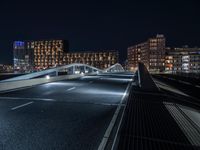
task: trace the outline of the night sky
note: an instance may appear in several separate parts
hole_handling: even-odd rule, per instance
[[[0,63],[11,64],[12,62],[12,42],[15,40],[26,40],[49,39],[57,38],[69,40],[70,46],[70,51],[94,50],[107,49],[115,49],[120,51],[120,61],[125,60],[127,53],[127,47],[138,43],[144,41],[150,37],[160,33],[164,34],[167,39],[167,46],[177,46],[188,45],[192,47],[196,46],[200,46],[200,6],[198,0],[164,0],[144,1],[140,0],[136,1],[132,0],[128,1],[123,0],[119,1],[99,0],[64,0],[66,1],[54,0],[53,2],[45,0],[17,0],[19,1],[0,0]]]

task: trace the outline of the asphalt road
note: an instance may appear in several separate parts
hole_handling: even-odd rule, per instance
[[[116,109],[118,105],[121,101],[129,82],[131,78],[129,75],[113,75],[92,76],[85,76],[81,78],[73,80],[68,80],[44,84],[25,89],[0,94],[0,149],[5,150],[52,150],[54,149],[59,150],[63,149],[71,150],[98,149],[104,135],[110,123]]]

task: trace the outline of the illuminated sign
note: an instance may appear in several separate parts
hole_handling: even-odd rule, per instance
[[[20,41],[15,41],[14,43],[14,47],[24,47],[24,42]]]

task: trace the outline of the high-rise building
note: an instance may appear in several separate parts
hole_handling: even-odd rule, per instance
[[[28,41],[27,43],[27,47],[28,51],[32,51],[33,53],[34,58],[33,60],[34,64],[34,68],[37,70],[39,70],[63,65],[63,61],[64,53],[68,52],[68,42],[64,40],[43,40],[41,41]]]
[[[155,37],[151,38],[150,37],[147,41],[128,48],[128,58],[129,70],[132,71],[136,70],[137,68],[138,62],[143,62],[150,72],[160,72],[164,71],[165,67],[165,39],[164,35],[159,34]]]
[[[111,66],[118,62],[118,51],[113,50],[101,51],[95,52],[97,51],[69,52],[68,51],[68,42],[64,40],[42,40],[38,41],[15,41],[13,46],[14,52],[14,70],[20,72],[29,72],[41,70],[53,67],[70,64],[73,63],[81,63],[86,64],[102,69],[104,69]]]
[[[29,59],[30,61],[28,54],[28,52],[26,48],[25,43],[24,41],[16,41],[13,43],[13,47],[14,63],[14,70],[16,71],[23,72],[24,70],[28,70],[30,66],[29,63]]]
[[[142,44],[139,44],[134,46],[128,47],[128,51],[127,55],[128,53],[127,59],[128,57],[128,69],[131,71],[136,71],[138,63],[141,59],[141,54]]]
[[[64,53],[67,52],[68,48],[68,42],[64,40],[41,40],[37,41],[15,41],[13,46],[14,52],[14,67],[15,71],[24,72],[26,72],[35,71],[52,67],[62,65],[63,63],[63,61]]]
[[[169,72],[178,73],[200,73],[200,48],[190,48],[187,46],[183,46],[185,47],[177,48],[168,48],[166,49],[165,66],[165,71],[171,73]]]

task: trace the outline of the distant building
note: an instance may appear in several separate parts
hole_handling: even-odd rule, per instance
[[[14,60],[14,67],[15,71],[20,72],[29,72],[41,70],[53,67],[70,64],[73,63],[81,63],[86,64],[102,69],[104,69],[111,66],[118,62],[118,51],[112,50],[94,52],[96,51],[72,52],[68,51],[69,47],[68,42],[64,40],[42,40],[40,41],[15,41],[13,46]]]
[[[13,71],[13,66],[11,65],[0,64],[0,73],[12,73]]]
[[[132,71],[136,71],[138,66],[138,63],[141,59],[141,49],[143,49],[143,47],[145,44],[146,43],[142,43],[137,45],[129,47],[128,46],[128,51],[127,55],[128,54],[127,58],[128,64],[128,70]]]
[[[40,70],[56,66],[63,65],[63,61],[64,53],[67,52],[69,45],[68,47],[68,42],[64,40],[41,40],[39,41],[15,41],[13,45],[14,61],[14,70],[18,72],[28,72]]]
[[[0,64],[0,73],[2,73],[4,69],[3,68],[3,64]]]
[[[128,48],[128,67],[130,71],[134,71],[138,68],[137,67],[138,62],[143,62],[150,72],[163,72],[165,68],[165,39],[164,35],[158,34],[157,36],[149,39],[145,42],[129,47]]]
[[[100,69],[104,69],[109,67],[117,63],[118,63],[118,51],[112,50],[109,50],[105,51],[99,51],[97,52],[93,51],[75,52],[65,53],[63,60],[63,64],[79,63],[86,64],[93,66]]]
[[[13,48],[14,64],[14,70],[20,71],[20,73],[23,69],[24,70],[29,66],[27,61],[26,61],[25,57],[27,57],[27,51],[25,47],[25,42],[21,41],[15,41],[13,44]]]
[[[187,46],[183,46],[185,47],[177,48],[166,48],[165,66],[165,71],[171,73],[169,72],[178,73],[200,73],[200,48],[190,48]]]
[[[28,51],[33,52],[33,54],[31,52],[31,55],[33,55],[33,61],[32,59],[31,65],[34,66],[34,69],[39,70],[40,70],[57,66],[59,66],[63,65],[63,61],[64,53],[68,52],[69,46],[67,41],[63,40],[45,40],[41,41],[28,41],[27,43],[27,47]]]

